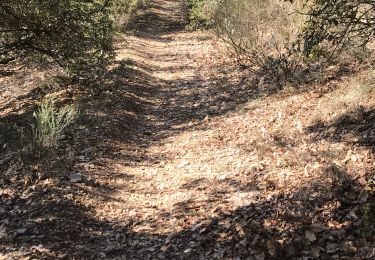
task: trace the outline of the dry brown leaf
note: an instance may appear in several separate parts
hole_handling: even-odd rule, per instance
[[[305,232],[305,238],[310,242],[312,242],[316,240],[316,236],[315,233],[311,232],[313,231],[307,230]]]
[[[317,258],[321,257],[320,256],[320,248],[318,247],[312,247],[311,249],[311,253],[312,257]]]
[[[266,244],[268,252],[271,256],[275,256],[276,255],[276,251],[277,249],[274,242],[271,240],[267,240]]]
[[[363,186],[367,186],[368,182],[365,177],[362,177],[358,179],[358,182]]]

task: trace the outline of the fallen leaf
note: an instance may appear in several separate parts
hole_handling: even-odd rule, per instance
[[[362,178],[358,179],[358,181],[362,186],[366,186],[368,183],[366,179],[367,178],[361,177]]]
[[[268,252],[271,256],[275,256],[276,254],[276,247],[273,241],[271,240],[267,240],[266,244]]]
[[[310,242],[312,242],[316,240],[316,236],[315,233],[311,232],[313,231],[307,230],[305,232],[305,238]]]
[[[313,247],[311,250],[311,256],[314,258],[319,258],[320,256],[320,248],[318,247]]]

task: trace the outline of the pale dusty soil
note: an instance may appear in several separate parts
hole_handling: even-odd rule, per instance
[[[375,257],[373,233],[365,236],[358,232],[372,223],[361,220],[366,207],[370,219],[375,216],[373,204],[373,187],[362,181],[372,179],[374,166],[373,153],[373,94],[358,97],[354,105],[338,104],[333,108],[330,99],[339,93],[338,89],[348,81],[345,77],[332,81],[325,87],[313,86],[308,89],[286,89],[277,93],[268,92],[258,86],[256,76],[237,68],[218,39],[212,33],[186,30],[184,1],[154,0],[151,6],[128,29],[126,40],[117,42],[117,59],[105,77],[96,82],[96,91],[81,90],[80,95],[92,95],[81,98],[78,94],[71,99],[82,101],[81,118],[69,135],[63,140],[61,150],[69,154],[72,162],[68,172],[56,178],[44,178],[35,183],[26,185],[23,178],[10,177],[10,173],[15,168],[8,167],[2,185],[0,239],[4,240],[0,253],[0,258],[53,259],[58,257],[68,259],[312,259],[371,259]],[[82,183],[70,183],[67,177],[72,172],[82,175]],[[13,232],[20,228],[28,229],[23,236]]]

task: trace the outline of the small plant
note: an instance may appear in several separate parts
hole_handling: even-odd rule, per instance
[[[67,105],[57,109],[54,98],[48,98],[40,105],[37,111],[33,114],[34,122],[32,125],[32,132],[33,146],[39,148],[46,149],[55,147],[64,129],[69,125],[76,119],[78,111],[75,105]]]
[[[360,230],[361,234],[366,236],[369,235],[373,234],[375,230],[375,213],[373,205],[370,203],[366,203],[360,206],[362,207],[360,208],[362,216],[362,225]]]

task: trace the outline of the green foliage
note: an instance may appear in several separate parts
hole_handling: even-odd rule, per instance
[[[33,146],[39,149],[47,149],[55,147],[64,129],[73,122],[76,118],[78,113],[77,108],[73,105],[67,105],[57,109],[54,98],[48,98],[43,102],[33,116],[34,120],[32,127]]]
[[[197,28],[198,27],[208,27],[212,25],[212,19],[211,15],[218,3],[218,1],[216,0],[188,0],[188,7],[189,9],[188,18],[192,26]]]
[[[93,67],[102,67],[113,55],[111,38],[113,31],[112,21],[110,19],[110,0],[52,0],[48,1],[32,0],[4,0],[0,2],[0,63],[5,63],[21,57],[33,57],[37,54],[43,57],[47,57],[62,66],[70,69],[75,72],[81,72]]]
[[[129,21],[132,15],[138,10],[144,9],[148,7],[150,4],[150,0],[112,0],[111,11],[111,18],[113,21],[116,28],[120,33]]]
[[[364,203],[366,204],[362,204],[360,208],[362,216],[361,221],[361,227],[359,230],[362,235],[370,235],[374,234],[375,230],[375,209],[373,204],[369,203]]]
[[[352,48],[364,47],[374,39],[375,31],[375,2],[370,0],[334,0],[330,1],[322,0],[308,1],[311,8],[307,14],[309,18],[307,22],[306,27],[303,33],[304,47],[304,52],[307,57],[316,46],[320,46],[326,49],[332,54]]]

